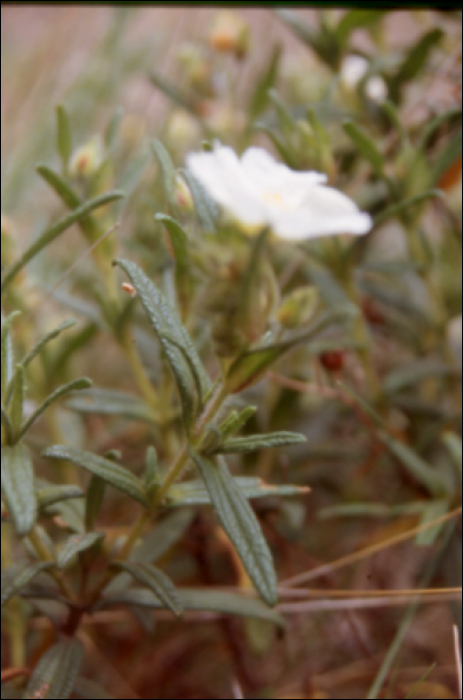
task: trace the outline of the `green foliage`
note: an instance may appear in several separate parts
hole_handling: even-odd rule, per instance
[[[213,633],[224,634],[223,655],[232,649],[244,696],[285,696],[288,691],[271,680],[274,655],[294,680],[308,652],[319,666],[319,640],[334,637],[323,615],[330,602],[310,600],[347,584],[357,586],[363,574],[337,578],[337,568],[349,564],[351,547],[374,551],[416,525],[406,553],[410,565],[372,565],[368,581],[384,605],[391,588],[432,585],[432,576],[455,594],[462,548],[448,521],[461,511],[461,272],[461,201],[455,188],[461,169],[461,107],[439,93],[439,83],[455,81],[441,56],[454,57],[456,44],[447,19],[432,27],[431,12],[422,14],[414,40],[390,43],[390,27],[400,14],[383,10],[277,10],[266,13],[269,25],[298,37],[297,48],[283,41],[238,44],[229,15],[225,36],[203,33],[186,47],[178,75],[163,53],[183,53],[168,36],[130,46],[128,9],[116,9],[108,34],[56,109],[54,137],[50,138],[50,97],[28,82],[21,103],[28,105],[14,131],[6,117],[6,173],[2,237],[1,410],[2,456],[2,635],[14,676],[2,685],[2,697],[112,697],[99,681],[117,695],[130,691],[132,666],[142,676],[142,655],[157,644],[148,693],[167,697],[170,689],[164,667],[176,650],[202,649],[199,689],[177,683],[173,694],[218,697],[232,692],[232,681],[209,671],[205,619],[223,620]],[[374,222],[367,236],[309,236],[294,242],[276,234],[269,224],[239,225],[239,210],[260,221],[259,207],[273,206],[282,218],[293,214],[301,193],[291,186],[287,201],[273,185],[271,170],[250,176],[242,193],[239,172],[225,169],[218,185],[239,198],[223,211],[196,177],[182,167],[187,150],[215,151],[219,141],[240,153],[249,146],[271,147],[284,170],[324,172],[328,186],[348,195]],[[365,642],[385,658],[371,689],[342,687],[343,693],[375,697],[400,690],[382,686],[415,609],[410,608],[389,653],[374,625],[364,624]],[[130,111],[125,88],[136,83],[142,98],[144,75],[148,98],[154,85],[161,100],[156,116]],[[81,677],[83,645],[100,644],[109,663],[100,680]],[[283,580],[320,562],[306,579],[329,573],[321,591],[294,590]],[[327,189],[315,200],[303,199],[303,221],[334,216]],[[313,610],[288,629],[291,654],[281,654],[274,628],[285,626],[284,615]],[[345,59],[354,57],[365,70],[355,81],[347,75]],[[136,676],[132,690],[144,698],[147,686]],[[230,615],[245,619],[232,625],[221,618]],[[290,321],[280,310],[293,302]],[[84,673],[97,672],[89,657]],[[44,182],[51,192],[51,204],[43,195]],[[141,643],[142,627],[153,638]],[[118,668],[122,647],[128,659]]]

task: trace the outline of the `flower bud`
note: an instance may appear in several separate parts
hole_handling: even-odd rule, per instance
[[[345,359],[344,352],[340,350],[332,350],[320,354],[319,358],[321,363],[326,370],[330,372],[333,372],[342,370],[344,366],[344,361]]]
[[[213,20],[209,34],[208,41],[210,46],[217,51],[226,53],[229,52],[234,54],[237,59],[242,59],[247,55],[249,48],[250,28],[240,15],[227,9],[216,14]]]
[[[102,163],[103,159],[103,148],[100,136],[95,136],[86,144],[76,149],[71,156],[69,167],[69,173],[71,177],[87,178],[95,173]]]
[[[184,43],[180,48],[177,55],[177,59],[180,65],[188,87],[194,89],[203,96],[211,97],[215,95],[215,88],[213,82],[212,68],[211,63],[205,53],[204,49],[199,45],[191,43]]]
[[[192,212],[194,209],[194,205],[193,198],[191,192],[184,179],[181,175],[177,174],[175,178],[175,183],[174,196],[177,203],[180,209],[186,212]]]
[[[277,311],[276,316],[277,320],[284,328],[291,329],[305,324],[313,317],[318,301],[318,294],[315,287],[301,287],[290,293],[283,301]]]

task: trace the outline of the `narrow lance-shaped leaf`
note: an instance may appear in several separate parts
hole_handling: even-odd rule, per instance
[[[57,149],[62,162],[63,173],[67,172],[69,160],[72,152],[72,135],[68,115],[65,109],[62,105],[58,105],[56,110],[57,126]]]
[[[215,232],[216,228],[216,221],[218,217],[218,208],[215,202],[211,198],[205,189],[189,170],[183,168],[181,172],[187,183],[192,195],[195,205],[195,209],[203,232]]]
[[[243,437],[231,438],[225,441],[216,451],[218,453],[246,453],[266,448],[279,447],[306,442],[305,436],[301,434],[285,431],[259,435],[251,435]]]
[[[81,220],[92,211],[104,205],[121,198],[125,195],[120,192],[110,192],[90,200],[79,206],[54,225],[43,232],[39,236],[29,248],[22,254],[20,258],[7,268],[1,282],[1,293],[4,293],[12,281],[26,264],[62,233],[75,223]]]
[[[17,534],[22,537],[28,534],[33,527],[37,516],[37,502],[34,485],[34,471],[28,448],[22,442],[12,446],[3,445],[1,451],[1,486],[6,502],[9,513],[12,517]]]
[[[105,487],[105,481],[98,476],[93,474],[87,491],[85,503],[85,528],[87,532],[93,531],[95,521],[99,514],[103,499]]]
[[[117,567],[128,573],[139,583],[152,590],[162,603],[178,617],[183,612],[181,603],[175,587],[171,580],[158,568],[150,564],[117,562]]]
[[[343,123],[344,130],[351,139],[359,151],[363,156],[372,166],[377,175],[382,175],[384,168],[384,157],[378,149],[373,139],[368,135],[366,131],[353,121],[349,120],[345,120]]]
[[[14,320],[21,312],[19,311],[13,311],[5,320],[2,313],[1,334],[1,387],[2,399],[5,394],[7,385],[13,375],[14,367],[14,356],[10,333],[11,327]]]
[[[19,433],[19,437],[22,437],[42,413],[51,405],[60,398],[73,391],[89,388],[92,384],[90,379],[84,377],[72,381],[60,387],[47,397],[44,401],[23,424]]]
[[[190,97],[190,96],[180,91],[177,86],[167,80],[156,73],[150,72],[149,79],[154,86],[158,88],[175,103],[179,104],[182,107],[193,114],[198,120],[198,116],[195,103]]]
[[[74,687],[74,691],[77,695],[85,700],[117,700],[114,696],[108,693],[104,688],[94,681],[81,677],[75,681]]]
[[[198,356],[192,342],[174,310],[170,307],[161,293],[136,264],[125,260],[114,261],[127,273],[138,294],[166,355],[177,383],[181,397],[186,425],[189,426],[201,409],[205,395],[210,386],[210,381]]]
[[[59,568],[65,568],[70,561],[78,554],[87,550],[94,546],[96,543],[101,541],[104,537],[104,533],[85,533],[87,534],[73,535],[69,537],[60,550],[57,557],[57,564]]]
[[[321,314],[309,327],[306,332],[294,336],[288,340],[247,351],[238,356],[229,368],[226,378],[226,386],[230,392],[238,392],[258,381],[273,363],[286,352],[301,342],[309,342],[330,325],[337,322],[344,322],[352,318],[352,307],[343,307]]]
[[[219,613],[250,617],[272,621],[279,626],[284,627],[284,620],[276,611],[271,609],[260,600],[235,593],[215,590],[186,588],[182,588],[177,591],[181,598],[184,610],[209,611]],[[155,609],[161,609],[164,605],[151,590],[141,589],[132,589],[104,595],[93,608],[100,609],[113,604],[121,604],[132,605]]]
[[[151,142],[151,147],[161,168],[162,179],[166,200],[170,205],[175,204],[175,169],[169,154],[163,144],[158,139],[153,139]]]
[[[361,10],[357,8],[349,11],[342,17],[336,29],[336,36],[340,44],[344,45],[348,42],[349,38],[353,31],[360,27],[370,27],[377,23],[384,13],[384,10]]]
[[[272,606],[277,603],[276,577],[271,554],[257,519],[247,500],[231,475],[224,460],[219,457],[213,461],[205,458],[198,454],[194,449],[190,448],[190,454],[199,470],[208,490],[217,515],[223,527],[233,544],[245,568],[254,584],[266,602]]]
[[[1,423],[3,428],[2,433],[2,437],[3,439],[3,429],[5,432],[5,440],[6,444],[11,445],[14,443],[14,433],[12,424],[9,416],[3,404],[0,409],[1,411]]]
[[[115,111],[109,122],[105,131],[104,138],[105,144],[108,150],[111,150],[115,146],[117,134],[119,129],[120,124],[123,114],[122,108],[118,107]]]
[[[394,92],[394,97],[396,97],[396,91],[400,91],[402,83],[413,80],[423,68],[433,47],[437,45],[443,37],[444,33],[440,28],[430,30],[421,37],[412,49],[408,52],[406,57],[393,80]]]
[[[9,415],[13,430],[14,441],[17,442],[20,436],[20,429],[23,417],[24,405],[26,388],[25,381],[25,373],[22,364],[17,364],[12,383],[11,405],[9,411]]]
[[[82,498],[85,496],[85,492],[79,487],[75,485],[70,484],[68,485],[51,485],[38,488],[36,493],[38,502],[39,509],[41,510],[60,502],[66,500],[77,498]]]
[[[74,637],[63,639],[51,647],[43,654],[34,670],[27,686],[25,697],[30,698],[56,699],[67,700],[72,693],[76,679],[79,674],[83,656],[83,644]]]
[[[152,422],[156,422],[156,417],[151,409],[140,397],[124,392],[115,391],[98,387],[93,387],[80,394],[73,395],[66,400],[66,406],[76,411],[83,413],[97,413],[105,415],[113,415]]]
[[[281,46],[277,45],[273,52],[271,58],[262,75],[258,77],[255,89],[254,89],[249,103],[248,110],[250,121],[252,121],[264,111],[268,104],[269,98],[269,91],[275,84],[277,77],[281,54]]]
[[[85,469],[98,476],[105,481],[144,505],[148,505],[145,495],[144,489],[140,480],[133,474],[125,468],[118,464],[112,461],[85,451],[75,448],[58,445],[54,445],[44,451],[43,456],[53,459],[62,459],[71,461],[72,463]]]
[[[16,564],[2,570],[1,575],[1,605],[2,607],[14,596],[21,593],[21,590],[31,582],[37,575],[51,566],[52,562],[40,562],[31,564],[27,563],[23,564]]]
[[[253,406],[247,406],[239,412],[233,410],[222,422],[222,423],[218,426],[224,440],[234,433],[238,432],[243,426],[257,411],[257,407]]]
[[[66,320],[50,331],[36,343],[26,356],[22,359],[21,364],[26,368],[31,361],[35,358],[48,343],[56,338],[64,331],[75,325],[75,321],[71,319]]]
[[[258,477],[235,477],[234,480],[236,484],[247,499],[253,499],[279,496],[283,497],[292,496],[299,496],[309,492],[311,488],[302,486],[282,485],[267,484]],[[193,480],[173,485],[169,490],[166,497],[166,506],[173,507],[188,505],[194,505],[207,504],[211,503],[210,495],[205,486],[203,481]]]

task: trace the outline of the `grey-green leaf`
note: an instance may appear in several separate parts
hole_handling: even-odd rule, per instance
[[[12,383],[11,404],[9,412],[15,442],[20,438],[20,430],[22,421],[26,387],[25,382],[25,373],[22,364],[17,364]]]
[[[3,294],[9,285],[26,264],[62,233],[75,223],[82,220],[92,211],[100,207],[124,196],[122,192],[110,192],[90,200],[77,207],[55,224],[41,233],[38,237],[20,257],[7,268],[1,282],[1,293]]]
[[[89,388],[92,384],[90,379],[83,377],[72,381],[60,387],[47,397],[44,401],[31,415],[23,424],[19,433],[19,437],[23,436],[40,415],[51,405],[60,398],[73,391],[75,391]]]
[[[207,611],[269,620],[282,627],[284,626],[284,620],[276,611],[269,608],[260,600],[235,593],[215,590],[186,588],[181,588],[177,590],[185,611]],[[141,589],[131,589],[104,596],[97,604],[97,609],[114,604],[123,604],[140,606],[155,609],[160,609],[164,606],[159,599],[151,590]]]
[[[152,149],[161,168],[162,179],[165,195],[168,203],[171,204],[175,203],[175,169],[169,154],[163,144],[158,139],[153,139],[151,142]]]
[[[218,208],[204,188],[189,170],[182,169],[182,174],[186,180],[195,204],[195,209],[203,232],[214,232],[216,229],[216,223],[219,213]]]
[[[180,392],[186,425],[189,426],[201,409],[205,395],[210,386],[210,381],[187,332],[181,323],[174,309],[170,307],[162,294],[135,263],[125,260],[114,261],[126,272],[137,291],[143,305],[168,359]]]
[[[31,582],[37,575],[51,566],[51,562],[32,563],[16,564],[2,570],[1,575],[1,605],[2,607],[14,596],[21,592],[21,590]]]
[[[43,456],[53,459],[61,459],[68,460],[98,476],[105,481],[144,505],[148,505],[146,499],[144,489],[140,480],[128,470],[120,465],[112,461],[88,452],[75,448],[59,445],[55,445],[45,450]]]
[[[46,700],[66,700],[72,693],[76,679],[79,674],[83,656],[83,646],[79,639],[74,638],[64,638],[50,648],[43,654],[35,668],[27,686],[25,698],[40,698]]]
[[[37,502],[34,485],[34,473],[29,451],[26,445],[19,443],[12,446],[2,446],[1,453],[1,486],[6,502],[8,510],[13,520],[16,532],[20,537],[28,534],[34,525],[37,515]]]
[[[57,149],[62,162],[63,173],[67,171],[69,161],[72,151],[72,135],[68,115],[65,109],[62,105],[58,105],[56,109],[57,127]]]
[[[152,422],[156,420],[151,408],[138,397],[136,395],[97,387],[93,387],[77,395],[73,395],[66,400],[66,406],[81,413],[97,413],[107,415],[113,415]]]
[[[258,477],[235,477],[234,480],[239,488],[247,499],[262,498],[273,496],[290,496],[301,495],[310,491],[310,487],[286,485],[276,485],[268,484]],[[195,480],[191,480],[186,482],[173,485],[169,490],[166,497],[166,505],[170,507],[189,505],[198,505],[211,503],[211,499],[208,491],[203,481]]]
[[[198,454],[194,449],[190,448],[190,454],[201,474],[206,486],[220,522],[234,545],[252,581],[266,602],[273,607],[277,601],[277,594],[276,590],[277,582],[271,553],[264,537],[258,521],[246,498],[231,475],[224,460],[219,457],[213,461],[205,458]]]
[[[306,442],[306,439],[304,435],[287,431],[274,432],[274,433],[233,438],[229,439],[222,444],[215,452],[220,453],[245,453],[266,448],[279,447]]]
[[[139,583],[153,591],[163,604],[177,616],[180,616],[183,611],[182,606],[175,587],[171,580],[159,569],[152,564],[134,563],[117,562],[117,566],[129,574]]]
[[[50,506],[63,501],[76,498],[82,498],[85,496],[85,492],[79,487],[75,485],[70,484],[68,485],[48,485],[37,489],[37,495],[38,505],[40,510],[44,509]]]
[[[277,77],[281,54],[281,46],[277,45],[273,51],[271,58],[262,75],[258,77],[255,88],[253,89],[248,108],[249,117],[250,121],[254,121],[267,107],[269,99],[269,90],[274,87]]]
[[[382,175],[384,167],[384,157],[378,149],[374,141],[364,129],[354,122],[350,120],[345,120],[343,123],[344,130],[351,139],[361,154],[372,166],[377,175]]]
[[[104,538],[104,533],[87,533],[80,535],[73,535],[68,538],[59,551],[57,558],[57,566],[62,569],[66,567],[68,564],[76,555],[89,549]]]
[[[13,311],[7,318],[1,317],[1,392],[3,397],[8,383],[13,376],[14,368],[14,356],[12,343],[10,334],[11,326],[14,320],[22,312],[18,311]]]

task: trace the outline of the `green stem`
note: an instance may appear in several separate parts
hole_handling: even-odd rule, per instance
[[[47,549],[41,540],[36,528],[35,528],[29,533],[28,538],[40,560],[47,562],[54,562],[54,559],[52,555]],[[75,597],[73,592],[66,580],[63,577],[62,573],[52,569],[48,572],[50,576],[52,576],[66,598],[71,602],[75,602]]]

